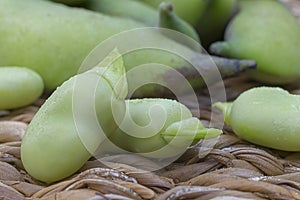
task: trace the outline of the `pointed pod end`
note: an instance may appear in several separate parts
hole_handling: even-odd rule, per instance
[[[228,57],[229,55],[230,49],[230,45],[226,42],[222,41],[221,43],[221,41],[213,43],[209,48],[209,51],[212,53],[216,55]]]
[[[253,60],[239,60],[239,71],[242,71],[250,69],[256,69],[257,67],[257,62]]]
[[[178,141],[178,144],[182,144],[186,141],[190,142],[190,145],[200,140],[207,139],[215,138],[222,134],[222,130],[217,129],[213,128],[205,128],[201,122],[198,118],[192,117],[172,124],[164,131],[166,132],[161,133],[161,136],[165,139],[167,143],[173,142],[172,145],[174,145],[174,144],[173,140]]]
[[[216,108],[220,110],[221,111],[222,111],[223,116],[224,120],[227,125],[230,125],[230,115],[232,104],[232,102],[216,102],[218,103],[214,103],[212,106],[212,108]]]
[[[162,12],[163,11],[169,13],[173,12],[173,5],[171,3],[167,2],[164,2],[164,1],[160,3],[159,6],[159,11]]]
[[[223,134],[223,131],[219,129],[211,128],[206,128],[206,133],[205,138],[202,139],[209,139],[216,138],[222,134]]]
[[[113,50],[94,68],[92,70],[97,73],[108,81],[115,93],[116,97],[120,99],[124,99],[126,96],[128,92],[128,88],[126,76],[126,71],[123,60],[122,56],[119,52],[117,48]]]
[[[228,69],[229,70],[223,69],[225,73],[225,76],[238,74],[238,73],[251,69],[256,69],[258,63],[254,60],[231,59],[222,58],[218,57],[214,57],[214,61],[221,66],[226,66],[226,64]],[[212,53],[223,57],[232,58],[231,54],[230,45],[228,42],[224,41],[214,42],[209,48],[209,51]],[[228,75],[226,73],[228,70]],[[222,67],[221,70],[222,72]]]
[[[223,78],[237,75],[238,74],[247,70],[251,70],[256,69],[257,65],[256,61],[252,60],[247,60],[231,59],[214,56],[211,57],[218,68]]]

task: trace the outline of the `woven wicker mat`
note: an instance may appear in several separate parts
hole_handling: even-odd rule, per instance
[[[242,141],[234,135],[230,127],[224,127],[224,133],[212,150],[203,155],[195,148],[190,149],[177,161],[157,172],[149,172],[141,170],[139,166],[151,161],[132,156],[130,160],[127,155],[122,155],[107,157],[107,161],[114,163],[110,168],[104,166],[94,160],[90,160],[72,177],[51,185],[46,185],[35,180],[26,173],[20,159],[20,146],[22,137],[28,124],[45,99],[40,99],[34,104],[25,108],[12,111],[0,111],[0,199],[16,200],[25,198],[32,199],[40,198],[50,200],[75,199],[91,199],[95,200],[118,199],[124,200],[133,199],[249,199],[300,199],[300,153],[291,153],[264,148]],[[250,81],[246,77],[241,76],[225,80],[227,98],[232,101],[243,91],[260,84]],[[203,90],[200,94],[201,120],[208,123],[211,114],[208,91]],[[300,0],[281,0],[291,8],[300,21]],[[284,87],[293,93],[300,94],[300,88],[296,85],[289,85]]]

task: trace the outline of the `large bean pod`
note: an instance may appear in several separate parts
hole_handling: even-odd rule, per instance
[[[77,171],[91,156],[105,138],[117,128],[114,118],[112,108],[121,115],[122,107],[126,93],[127,82],[123,76],[125,71],[121,58],[115,59],[119,56],[117,52],[113,52],[110,56],[96,67],[82,74],[77,75],[66,81],[58,88],[54,92],[41,107],[29,125],[22,142],[21,151],[21,158],[25,168],[30,175],[37,179],[48,183],[56,181],[66,177]],[[110,63],[115,60],[113,64]]]
[[[73,8],[47,1],[27,0],[0,0],[0,65],[18,65],[28,67],[39,73],[43,77],[46,89],[54,89],[70,77],[76,74],[82,63],[92,49],[105,40],[122,32],[137,28],[143,28],[146,26],[133,20],[108,16],[83,9]],[[144,31],[140,34],[135,33],[116,42],[113,47],[108,47],[109,51],[117,45],[123,54],[124,49],[136,48],[140,51],[133,51],[124,55],[124,60],[127,71],[139,65],[151,63],[158,63],[166,65],[179,71],[194,83],[194,87],[204,86],[201,77],[197,71],[191,66],[190,62],[194,61],[196,67],[205,70],[205,72],[215,71],[213,68],[214,65],[209,56],[193,52],[192,50],[160,34],[156,31],[149,31],[142,29],[138,29]],[[254,62],[232,60],[215,58],[213,57],[222,74],[231,75],[248,67],[253,66]],[[152,77],[157,80],[167,81],[168,71],[164,70],[149,71],[142,76]],[[164,49],[176,52],[182,52],[186,55],[184,59],[177,55],[159,49]],[[163,89],[161,86],[158,90],[146,89],[141,92],[147,95]],[[140,76],[128,77],[129,82],[141,78]],[[97,59],[106,49],[102,50],[101,54],[95,56]],[[97,64],[97,60],[90,68]]]

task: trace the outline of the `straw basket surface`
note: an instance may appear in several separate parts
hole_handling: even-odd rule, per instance
[[[20,158],[20,148],[22,137],[29,123],[45,99],[40,99],[32,105],[21,109],[9,111],[0,111],[0,199],[12,200],[27,199],[61,200],[66,199],[91,199],[95,200],[118,199],[122,200],[137,199],[195,199],[199,200],[208,199],[300,199],[300,153],[292,153],[273,150],[254,145],[241,140],[234,135],[230,127],[225,126],[223,134],[211,151],[203,154],[196,149],[191,148],[176,162],[156,172],[148,172],[143,170],[138,166],[151,163],[148,159],[131,156],[129,160],[128,155],[109,156],[105,159],[114,164],[109,168],[94,160],[90,160],[73,176],[53,184],[47,185],[32,178],[25,171]],[[245,77],[240,76],[224,80],[228,100],[233,100],[243,91],[260,84],[249,80]],[[209,122],[211,114],[209,94],[204,89],[199,95],[201,111],[200,119],[205,123]],[[300,0],[281,0],[288,5],[300,21]],[[291,93],[300,94],[299,84],[285,86]]]

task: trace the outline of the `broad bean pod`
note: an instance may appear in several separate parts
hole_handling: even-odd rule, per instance
[[[174,100],[155,98],[147,98],[143,99],[138,99],[126,100],[126,112],[124,120],[117,130],[108,138],[119,147],[123,149],[134,153],[138,153],[144,156],[159,158],[165,158],[174,156],[184,152],[188,146],[201,139],[213,138],[219,136],[222,132],[221,130],[210,128],[205,128],[199,119],[192,116],[191,111],[182,104]]]
[[[237,99],[232,102],[224,103],[217,103],[213,106],[223,111],[223,113],[226,124],[230,125],[235,133],[243,139],[256,144],[276,149],[288,151],[300,151],[300,147],[299,143],[300,137],[300,96],[291,94],[287,91],[276,87],[259,87],[257,88],[253,88],[242,93]]]
[[[39,180],[49,183],[62,179],[76,172],[91,156],[105,138],[117,128],[117,124],[115,123],[112,108],[119,110],[119,115],[121,115],[125,97],[127,93],[127,84],[125,76],[124,78],[125,70],[122,60],[117,51],[114,51],[97,66],[86,72],[75,76],[71,78],[58,87],[41,107],[32,120],[27,129],[22,141],[21,150],[21,157],[24,167],[30,175]],[[99,121],[100,129],[98,126]]]
[[[298,21],[286,7],[281,2],[272,0],[239,0],[238,2],[240,9],[237,15],[232,20],[226,30],[224,42],[217,42],[211,45],[210,50],[215,54],[233,58],[246,59],[251,59],[256,60],[258,65],[257,69],[251,73],[251,77],[262,82],[270,84],[284,84],[296,81],[300,76],[300,59],[299,55],[300,49],[300,26]]]

